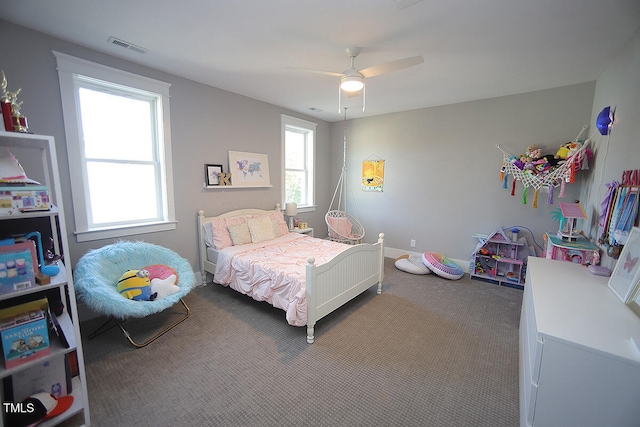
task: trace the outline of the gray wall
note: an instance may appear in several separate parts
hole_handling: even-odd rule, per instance
[[[366,241],[374,241],[380,231],[385,232],[390,253],[436,251],[458,260],[467,260],[477,241],[471,236],[475,233],[489,233],[497,226],[522,225],[532,230],[538,243],[542,244],[542,233],[558,229],[550,214],[558,205],[558,188],[554,205],[546,205],[547,194],[539,194],[538,209],[532,209],[533,191],[529,192],[528,204],[521,205],[522,186],[518,184],[516,198],[503,188],[499,176],[502,158],[495,145],[501,144],[514,154],[521,154],[527,146],[534,143],[553,154],[561,144],[574,138],[584,124],[594,127],[595,116],[606,105],[617,105],[619,121],[614,128],[605,162],[601,140],[597,141],[595,162],[590,172],[582,172],[578,182],[567,187],[567,201],[581,198],[592,220],[600,201],[600,173],[604,173],[604,182],[619,178],[622,170],[636,168],[639,148],[637,142],[639,109],[640,37],[637,33],[598,81],[518,95],[391,114],[348,121],[347,162],[350,186],[362,221],[367,231]],[[190,260],[197,271],[196,210],[202,209],[211,214],[244,207],[269,208],[280,199],[280,113],[318,122],[318,210],[313,214],[299,215],[315,228],[317,237],[327,233],[323,218],[333,194],[342,163],[343,122],[327,123],[270,105],[109,56],[4,22],[0,22],[0,68],[5,70],[11,88],[22,87],[23,113],[28,117],[31,132],[53,135],[56,139],[66,205],[73,263],[88,249],[110,243],[105,240],[79,244],[74,239],[69,177],[58,81],[53,50],[171,83],[171,103],[174,179],[178,228],[171,232],[141,235],[135,237],[172,248]],[[269,153],[273,189],[263,190],[203,190],[203,163],[225,163],[229,149]],[[378,157],[386,160],[385,186],[383,193],[364,193],[359,186],[362,160]],[[412,238],[418,243],[414,249],[408,245]],[[581,195],[581,180],[586,184]]]
[[[614,124],[608,137],[597,134],[595,148],[596,153],[594,165],[589,174],[585,175],[581,195],[585,209],[590,216],[589,236],[594,240],[598,240],[598,217],[600,213],[600,205],[606,193],[606,184],[614,180],[621,181],[622,171],[640,169],[640,28],[597,80],[591,118],[591,123],[595,123],[597,117],[604,107],[610,106],[616,109]],[[615,261],[604,255],[601,264],[613,269]]]
[[[537,210],[532,207],[533,191],[528,191],[528,205],[521,204],[523,187],[518,183],[515,197],[510,196],[511,180],[506,191],[498,176],[502,163],[502,154],[495,146],[500,144],[514,155],[522,154],[527,146],[535,143],[547,153],[555,153],[560,145],[573,139],[590,120],[595,82],[523,94],[353,120],[348,122],[347,139],[347,168],[360,217],[368,234],[365,239],[371,241],[380,230],[385,232],[388,246],[407,252],[436,251],[458,260],[467,260],[479,241],[471,236],[475,233],[489,234],[498,226],[522,225],[532,230],[538,243],[542,245],[542,237],[545,231],[557,231],[558,226],[549,213],[558,208],[557,201],[574,201],[579,193],[579,183],[567,185],[565,199],[558,199],[559,188],[555,192],[555,205],[546,205],[548,193],[539,193]],[[383,193],[362,192],[358,184],[362,161],[371,157],[385,159],[385,180]],[[333,159],[337,159],[342,152],[342,124],[335,122],[332,126]],[[416,239],[416,248],[410,248],[410,239]]]
[[[74,225],[67,154],[58,78],[53,50],[170,83],[174,182],[177,227],[176,231],[130,236],[131,240],[143,240],[171,248],[190,260],[195,270],[199,270],[196,236],[196,213],[200,208],[213,215],[235,209],[250,207],[273,209],[280,200],[281,189],[280,176],[280,113],[287,114],[317,123],[317,158],[320,165],[330,163],[330,127],[328,123],[281,108],[145,67],[75,45],[4,21],[0,21],[0,69],[5,70],[10,90],[23,89],[19,97],[24,103],[21,111],[28,119],[30,132],[55,136],[65,204],[70,255],[73,264],[90,249],[109,244],[111,239],[77,243],[73,233]],[[229,150],[265,153],[269,155],[270,171],[273,188],[264,189],[203,190],[204,163],[227,164],[227,154]],[[327,204],[320,206],[316,212],[298,215],[313,227],[323,225]],[[330,182],[320,176],[317,188],[318,200],[329,200]]]

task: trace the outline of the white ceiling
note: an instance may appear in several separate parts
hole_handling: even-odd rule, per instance
[[[362,48],[355,65],[359,69],[411,56],[423,55],[423,64],[366,80],[366,113],[361,113],[361,98],[349,100],[348,117],[352,118],[521,93],[596,80],[614,56],[640,26],[640,0],[247,0],[108,0],[0,0],[0,18],[99,51],[262,101],[330,121],[342,120],[344,114],[338,112],[338,77],[291,70],[286,67],[301,67],[341,72],[349,68],[350,62],[344,50],[351,45]],[[148,53],[137,53],[106,42],[112,36],[146,49]]]

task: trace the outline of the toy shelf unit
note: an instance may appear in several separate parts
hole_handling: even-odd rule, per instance
[[[491,234],[486,239],[482,239],[471,256],[470,275],[471,277],[485,280],[499,284],[523,289],[526,275],[526,255],[522,249],[525,244],[517,239],[517,232],[513,232],[514,237],[510,239],[502,228],[499,227]]]
[[[40,422],[38,426],[52,426],[64,423],[65,426],[90,425],[85,369],[72,272],[68,260],[63,261],[69,252],[54,137],[48,136],[0,131],[0,176],[3,188],[0,193],[0,256],[0,306],[2,343],[4,360],[0,360],[0,400],[4,403],[0,421],[0,427],[11,426],[14,414],[26,410],[20,403],[27,397],[39,392],[48,392],[58,399],[58,404],[69,408],[60,414]],[[42,236],[52,237],[53,251],[58,257],[43,258]],[[28,184],[21,180],[26,177],[38,179],[38,186],[45,193],[35,194],[29,190],[34,183]],[[7,169],[14,171],[16,167],[23,172],[23,177],[13,182],[14,174],[2,173]],[[18,252],[21,245],[31,246],[33,250]],[[12,254],[19,254],[14,267]],[[6,332],[9,326],[15,335]],[[22,353],[16,358],[16,348]],[[22,274],[19,282],[15,279]],[[35,327],[20,326],[28,324]]]

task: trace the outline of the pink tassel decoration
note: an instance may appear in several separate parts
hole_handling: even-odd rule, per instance
[[[565,197],[565,179],[563,178],[561,182],[561,187],[560,192],[558,197],[563,198]]]

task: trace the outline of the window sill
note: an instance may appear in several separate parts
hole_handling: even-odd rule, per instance
[[[316,210],[316,206],[308,206],[302,207],[298,206],[297,208],[297,212],[300,213],[315,212]]]
[[[104,228],[75,232],[77,242],[82,242],[122,237],[140,234],[151,233],[166,231],[175,230],[177,226],[177,221],[169,221],[165,222],[161,222],[109,228]]]

